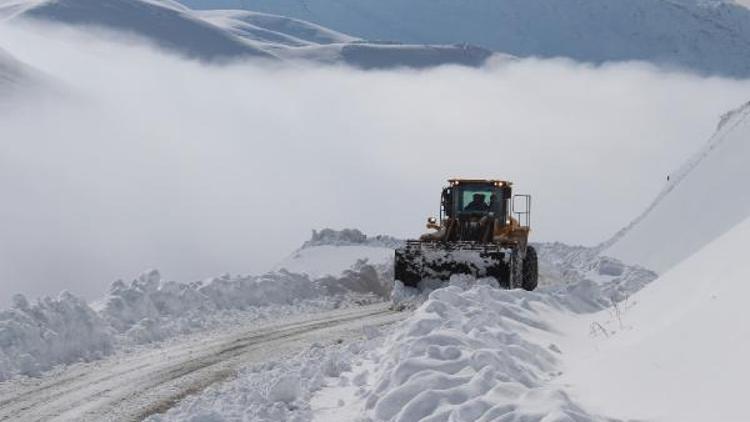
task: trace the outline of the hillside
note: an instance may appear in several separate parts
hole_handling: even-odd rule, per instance
[[[324,0],[181,0],[185,4],[197,8],[241,8],[299,18],[366,39],[435,44],[469,43],[516,56],[565,57],[587,62],[644,60],[672,67],[684,67],[698,72],[735,76],[750,76],[750,58],[747,54],[750,44],[750,10],[737,4],[720,2],[675,2],[667,0],[496,0],[450,0],[437,2],[430,0],[353,0],[345,2]]]
[[[208,60],[213,60],[231,57],[257,57],[271,59],[272,55],[233,35],[192,15],[188,9],[176,3],[162,1],[156,2],[117,0],[60,0],[28,1],[6,0],[0,2],[0,16],[13,19],[26,18],[63,24],[93,26],[119,31],[144,38],[163,48],[176,51],[187,56]]]
[[[144,40],[167,51],[208,62],[224,62],[251,58],[272,61],[303,60],[327,64],[343,63],[362,68],[414,67],[419,68],[451,64],[479,66],[492,54],[487,50],[464,45],[412,45],[396,43],[372,43],[304,21],[273,15],[232,10],[198,12],[171,1],[117,0],[0,0],[0,21],[22,22],[29,21],[71,25],[88,30],[92,28],[104,29]]]
[[[717,131],[703,148],[671,176],[668,184],[646,211],[604,245],[604,254],[622,259],[628,262],[636,262],[659,272],[667,270],[731,228],[750,216],[750,196],[744,194],[746,181],[750,179],[750,169],[747,165],[747,160],[750,155],[750,103],[725,115]]]

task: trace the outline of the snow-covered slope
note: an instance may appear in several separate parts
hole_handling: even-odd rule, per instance
[[[164,49],[190,57],[208,61],[223,61],[248,58],[299,60],[308,60],[320,63],[344,63],[363,68],[415,67],[419,68],[450,64],[479,66],[492,54],[486,49],[463,45],[416,45],[369,42],[307,22],[281,16],[234,10],[194,11],[173,1],[159,0],[0,0],[0,20],[31,20],[103,29],[141,38]]]
[[[210,10],[196,13],[198,16],[243,38],[253,40],[264,43],[279,44],[290,46],[303,46],[351,42],[359,40],[357,38],[311,23],[281,16],[237,10]]]
[[[198,8],[243,8],[299,18],[363,38],[393,40],[411,43],[447,44],[465,42],[516,56],[562,56],[589,62],[644,60],[714,73],[736,76],[750,76],[750,10],[732,3],[706,2],[685,2],[681,4],[668,0],[445,0],[352,0],[348,1],[320,0],[180,0],[185,4]]]
[[[665,271],[701,248],[750,215],[750,195],[746,195],[747,189],[746,184],[750,177],[750,103],[723,117],[718,130],[707,145],[670,177],[668,184],[646,211],[603,246],[605,255],[617,257],[627,262],[635,262],[659,272]]]
[[[747,259],[747,241],[750,237],[750,219],[743,222],[668,272],[631,298],[622,307],[617,319],[611,311],[594,315],[572,332],[569,342],[579,349],[575,356],[569,356],[569,367],[558,383],[573,386],[574,397],[580,402],[614,417],[667,422],[714,421],[740,422],[748,420],[745,387],[750,374],[750,325],[746,324],[750,316],[747,299],[750,294],[750,263]],[[595,339],[588,335],[590,327],[602,327]]]
[[[137,0],[1,0],[0,4],[0,16],[13,19],[22,17],[64,24],[87,25],[125,32],[131,35],[143,37],[162,47],[177,51],[188,56],[209,60],[233,57],[247,57],[274,58],[271,54],[220,28],[193,16],[190,10],[176,2],[156,0],[145,1]]]

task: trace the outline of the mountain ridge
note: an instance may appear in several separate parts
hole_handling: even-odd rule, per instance
[[[327,0],[180,0],[184,4],[197,8],[233,7],[284,15],[313,22],[360,38],[393,40],[406,43],[444,44],[449,43],[467,43],[510,55],[524,57],[565,57],[584,62],[601,63],[615,61],[648,61],[665,67],[688,69],[698,73],[738,77],[750,77],[750,10],[734,3],[712,1],[628,0],[561,0],[553,2],[542,0],[446,0],[439,2],[428,0],[412,0],[408,2],[397,0],[353,0],[343,3]]]

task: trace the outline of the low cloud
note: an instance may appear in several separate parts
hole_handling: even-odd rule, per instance
[[[436,214],[440,189],[448,176],[500,177],[514,180],[518,191],[534,195],[534,240],[594,244],[605,239],[641,210],[662,186],[667,175],[711,135],[721,113],[749,99],[750,82],[665,72],[641,63],[594,67],[562,60],[494,62],[480,69],[446,67],[425,71],[410,70],[365,72],[342,67],[269,66],[250,62],[225,66],[206,66],[136,45],[90,40],[82,33],[1,28],[0,47],[58,80],[70,95],[24,101],[0,114],[0,190],[4,195],[0,218],[0,304],[17,290],[34,296],[64,289],[93,298],[101,295],[110,281],[156,266],[168,277],[186,281],[226,272],[258,273],[269,269],[319,227],[357,227],[367,232],[409,237],[420,234],[427,216]]]

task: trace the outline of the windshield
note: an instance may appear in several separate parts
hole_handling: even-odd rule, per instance
[[[469,185],[461,188],[460,190],[458,208],[459,212],[481,212],[498,211],[493,209],[498,205],[496,200],[497,196],[496,188],[492,186],[480,186],[482,185],[473,186]]]

